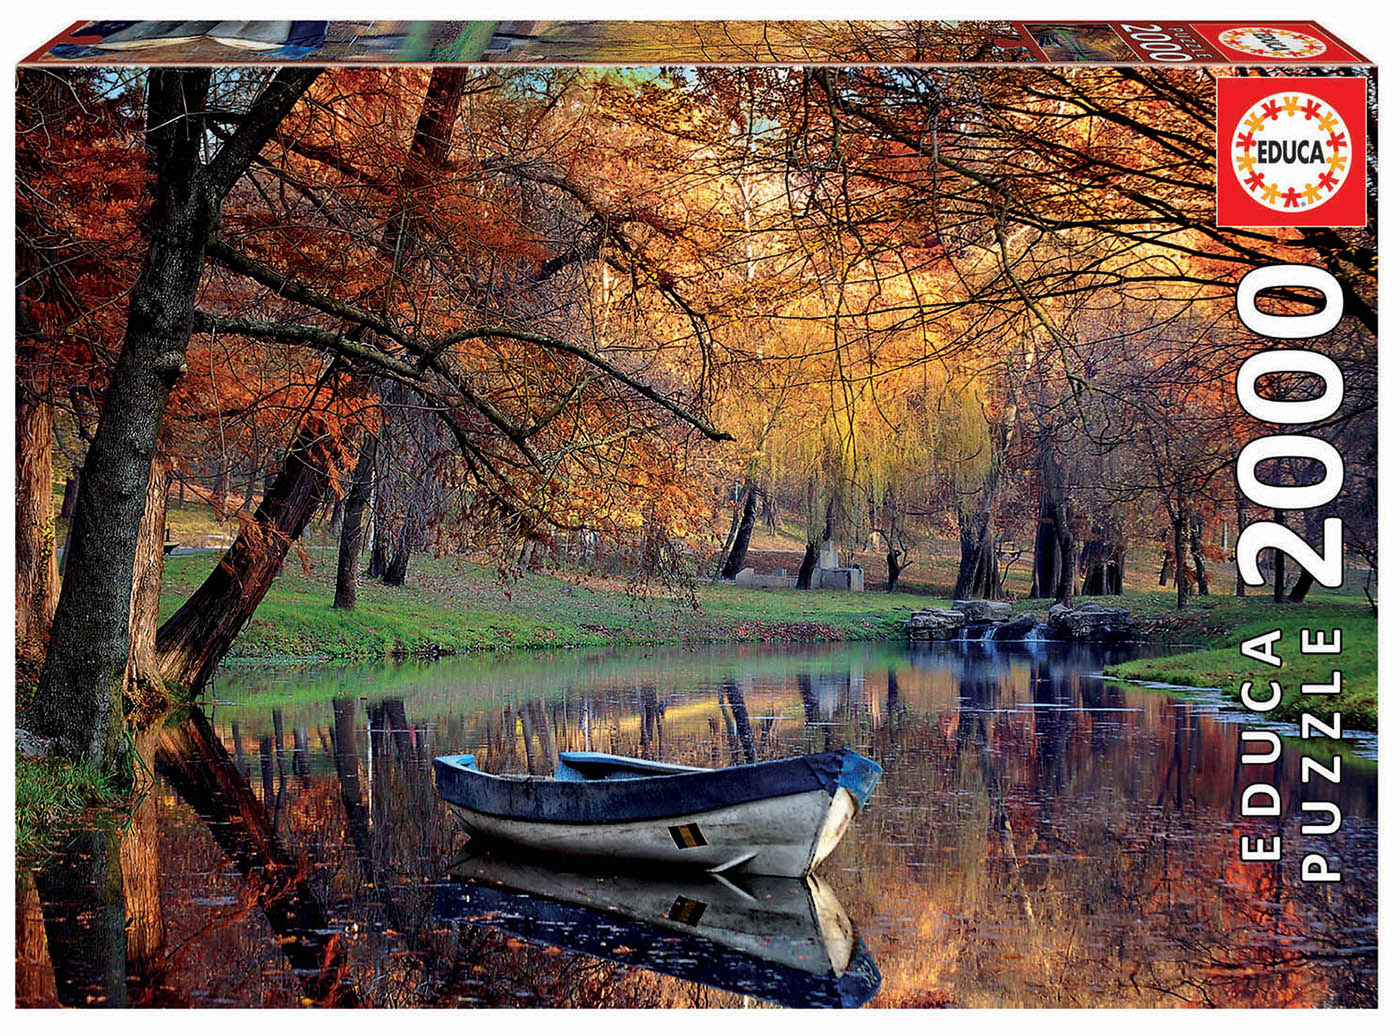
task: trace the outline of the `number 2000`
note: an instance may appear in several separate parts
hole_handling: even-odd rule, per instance
[[[1313,435],[1272,434],[1253,439],[1239,454],[1235,473],[1241,492],[1255,505],[1282,510],[1303,510],[1325,506],[1335,499],[1343,484],[1344,461],[1333,445]],[[1315,424],[1331,417],[1341,406],[1344,388],[1341,371],[1331,358],[1311,350],[1282,348],[1256,353],[1242,364],[1236,378],[1236,394],[1245,411],[1260,421],[1285,425]],[[1342,315],[1342,291],[1336,279],[1325,270],[1303,265],[1274,265],[1256,269],[1242,278],[1236,292],[1236,309],[1245,326],[1257,334],[1278,339],[1308,339],[1326,334],[1336,327]],[[1238,571],[1247,585],[1258,586],[1266,582],[1257,565],[1260,552],[1271,547],[1285,552],[1325,587],[1340,587],[1343,577],[1343,526],[1340,517],[1323,519],[1323,541],[1320,553],[1280,521],[1260,521],[1249,524],[1240,533],[1236,549]],[[1262,482],[1255,473],[1259,463],[1289,456],[1319,461],[1324,472],[1321,480],[1305,485],[1278,485]],[[1324,305],[1312,312],[1299,315],[1275,315],[1261,311],[1256,303],[1260,292],[1272,289],[1309,289],[1321,293]],[[1313,375],[1321,381],[1321,392],[1309,398],[1296,400],[1266,399],[1257,393],[1260,378],[1277,372]]]

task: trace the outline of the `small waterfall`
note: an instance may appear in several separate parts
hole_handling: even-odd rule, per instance
[[[1040,645],[1050,642],[1048,625],[1038,622],[1021,636],[999,637],[999,633],[1007,623],[993,622],[974,622],[964,625],[952,639],[953,643],[968,644],[980,644],[989,649],[1001,644],[1010,645],[1015,644]]]

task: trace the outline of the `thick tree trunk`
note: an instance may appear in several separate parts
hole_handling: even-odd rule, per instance
[[[377,444],[377,436],[367,434],[359,456],[350,490],[345,499],[342,515],[336,587],[333,608],[352,609],[356,606],[359,557],[363,546],[365,508],[371,494]]]
[[[303,427],[271,489],[224,557],[198,590],[159,629],[157,643],[161,670],[166,679],[193,690],[205,685],[281,570],[285,556],[321,503],[330,483],[336,450],[334,439],[319,421],[310,421]]]
[[[16,394],[16,578],[15,596],[17,648],[33,645],[37,653],[47,641],[59,596],[59,579],[52,495],[53,408],[22,379]]]
[[[812,577],[819,559],[819,544],[809,540],[805,547],[803,558],[800,564],[796,581],[796,589],[811,590]]]
[[[1105,519],[1094,523],[1092,538],[1086,541],[1081,556],[1081,570],[1083,574],[1081,593],[1087,596],[1121,595],[1123,591],[1123,570],[1126,552],[1125,540],[1120,525],[1114,519]]]
[[[82,469],[70,549],[46,662],[27,722],[35,731],[57,738],[61,752],[115,772],[125,752],[121,704],[129,651],[129,624],[134,563],[152,458],[170,389],[182,371],[206,244],[215,216],[214,197],[198,171],[203,122],[187,114],[204,110],[210,71],[154,71],[150,75],[148,133],[156,167],[155,203],[149,218],[151,245],[133,292],[123,346],[109,384],[102,416]]]
[[[733,580],[744,567],[755,521],[758,498],[758,488],[751,482],[747,488],[741,516],[733,545],[721,573],[721,578]]]
[[[1287,594],[1286,579],[1286,557],[1283,551],[1273,548],[1273,599],[1275,603],[1283,603],[1286,599]],[[1275,509],[1274,520],[1280,524],[1286,524],[1284,511]]]
[[[1033,578],[1034,588],[1033,597],[1048,598],[1053,595],[1060,582],[1062,560],[1060,554],[1054,514],[1055,506],[1049,494],[1043,494],[1037,523],[1033,555],[1034,574]]]
[[[84,463],[72,529],[72,542],[43,672],[26,723],[36,732],[54,737],[59,751],[116,774],[127,773],[121,704],[130,644],[129,624],[135,555],[150,469],[170,390],[183,370],[207,244],[223,199],[319,72],[313,69],[283,69],[273,74],[236,129],[207,165],[200,162],[207,140],[205,117],[211,73],[208,69],[154,69],[148,77],[146,139],[153,171],[153,204],[144,222],[151,242],[131,295],[124,341],[105,396],[102,414]]]
[[[953,595],[955,599],[995,599],[1000,597],[1002,592],[1000,573],[996,560],[995,547],[988,516],[979,515],[965,522],[960,514],[960,564]]]

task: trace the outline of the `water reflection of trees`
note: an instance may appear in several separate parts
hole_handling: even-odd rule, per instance
[[[874,800],[825,868],[886,974],[877,1004],[1362,1003],[1374,1000],[1374,891],[1363,882],[1302,890],[1281,870],[1230,865],[1230,804],[1241,786],[1233,731],[1198,710],[1103,686],[1092,658],[973,651],[863,666],[827,662],[766,677],[739,672],[691,692],[666,691],[652,678],[577,694],[513,698],[470,711],[444,706],[417,716],[403,699],[343,698],[263,713],[240,709],[240,724],[215,728],[198,716],[167,727],[152,749],[159,781],[127,832],[95,831],[18,880],[21,1002],[180,1003],[224,993],[242,1002],[462,1003],[633,1006],[736,1003],[734,997],[640,970],[548,951],[487,929],[432,922],[431,888],[456,837],[431,786],[430,758],[440,751],[475,750],[488,768],[548,773],[560,751],[594,749],[714,766],[852,744],[887,768]],[[173,866],[198,875],[229,902],[201,908],[166,890]],[[1359,820],[1344,830],[1353,867],[1374,872],[1374,828]],[[1374,790],[1363,784],[1342,793],[1349,816],[1374,815]],[[1278,776],[1290,806],[1299,800],[1287,759]]]

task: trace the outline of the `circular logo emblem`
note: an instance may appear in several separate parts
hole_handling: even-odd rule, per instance
[[[1263,98],[1247,110],[1237,125],[1231,150],[1235,174],[1243,188],[1260,203],[1279,212],[1298,212],[1314,208],[1331,198],[1346,180],[1351,164],[1351,137],[1341,116],[1324,101],[1305,93],[1279,93]]]
[[[1231,28],[1219,34],[1218,39],[1226,48],[1255,57],[1289,60],[1301,60],[1321,56],[1327,49],[1327,44],[1314,36],[1294,30],[1261,26]]]

